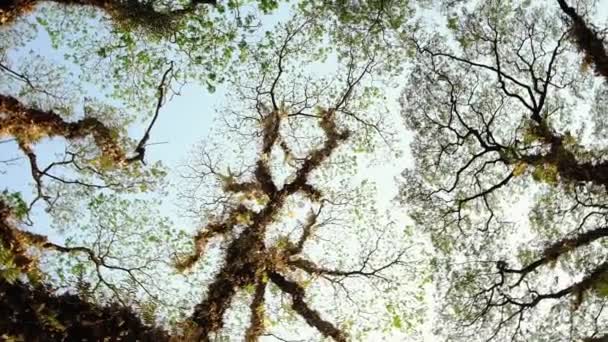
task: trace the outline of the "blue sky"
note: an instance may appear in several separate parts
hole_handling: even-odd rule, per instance
[[[170,97],[163,107],[159,118],[152,132],[150,143],[159,143],[149,147],[146,153],[146,159],[151,162],[160,160],[174,171],[170,173],[170,180],[176,180],[176,167],[183,164],[195,144],[206,138],[212,127],[216,116],[216,111],[225,105],[225,95],[231,90],[225,85],[220,85],[214,93],[210,93],[203,87],[191,81],[180,89],[180,94]],[[32,180],[26,158],[21,158],[5,169],[6,173],[0,175],[0,180],[4,183],[6,188],[18,190],[27,196],[32,190],[31,184]],[[31,55],[30,50],[53,61],[63,61],[63,51],[52,49],[48,35],[42,28],[38,33],[37,38],[18,52],[11,55],[17,61],[21,55],[26,56]],[[63,143],[57,140],[51,141],[47,140],[42,143],[37,144],[35,148],[40,159],[41,165],[54,160],[55,154],[63,151]],[[264,29],[270,29],[275,23],[288,17],[289,11],[287,7],[283,7],[277,14],[264,18]],[[13,143],[0,144],[0,156],[4,159],[19,157],[20,153]],[[597,24],[601,25],[608,17],[608,0],[601,0],[597,6],[598,12],[594,19]],[[147,125],[147,121],[138,122],[130,128],[130,136],[136,139],[140,137]],[[37,226],[46,226],[48,221],[41,215],[42,221]],[[335,65],[330,63],[323,66],[330,71]],[[398,89],[394,89],[393,100],[398,96]],[[395,103],[391,109],[399,111]],[[386,181],[387,177],[380,177],[379,181]],[[149,105],[151,115],[154,106]],[[377,170],[378,173],[384,173],[383,170]],[[173,210],[168,206],[167,211]]]
[[[169,181],[179,181],[178,167],[186,162],[188,155],[198,142],[207,138],[218,115],[216,111],[226,105],[226,96],[231,89],[226,85],[220,86],[215,93],[210,94],[205,88],[190,82],[182,88],[179,95],[171,96],[163,107],[158,120],[152,131],[149,143],[154,144],[147,149],[146,158],[149,163],[159,160],[171,168]],[[379,165],[360,164],[362,169],[357,179],[370,178],[378,184],[378,200],[388,206],[394,196],[396,187],[394,178],[409,161],[406,154],[404,158],[393,160],[392,164],[388,163]],[[22,158],[12,166],[6,168],[6,174],[0,174],[0,181],[7,188],[20,191],[28,195],[32,193],[31,178],[26,158]],[[42,55],[58,59],[62,58],[62,52],[52,50],[47,34],[41,31],[37,39],[20,53],[27,54],[30,48]],[[63,141],[43,141],[35,147],[40,159],[40,164],[44,165],[54,159],[56,153],[63,152]],[[179,204],[176,197],[168,197],[162,212],[181,224],[187,224],[187,220],[182,218],[177,210]],[[48,228],[49,220],[41,211],[37,209],[36,223],[32,229],[50,235],[51,239],[61,239],[56,233]],[[0,159],[6,159],[21,155],[13,143],[0,144]],[[601,0],[598,5],[599,12],[595,19],[598,25],[603,24],[608,16],[608,0]],[[386,91],[390,94],[390,111],[399,116],[399,108],[396,100],[400,91],[397,87]],[[147,120],[136,124],[130,128],[130,136],[138,140],[147,125]],[[266,25],[271,25],[277,20],[286,17],[285,11],[276,15],[273,20],[266,21]],[[395,219],[406,220],[405,209],[395,215]],[[406,146],[408,137],[404,136],[402,147]],[[331,63],[325,66],[329,70],[335,67]],[[153,104],[150,104],[150,114],[153,110]]]
[[[178,167],[186,162],[188,156],[198,142],[207,138],[217,117],[216,110],[228,105],[226,97],[230,90],[228,85],[219,86],[215,93],[211,94],[203,87],[190,83],[181,88],[180,95],[170,97],[162,109],[158,120],[151,133],[150,144],[161,143],[150,146],[145,153],[148,164],[160,160],[170,168],[169,181],[179,182]],[[396,192],[393,176],[397,175],[403,167],[402,160],[395,160],[392,165],[376,163],[372,168],[368,163],[360,164],[359,174],[354,181],[358,182],[366,178],[376,180],[381,190],[375,194],[388,204]],[[27,199],[32,192],[32,181],[27,160],[24,157],[6,169],[7,173],[0,175],[0,182],[13,191],[21,191]],[[20,54],[28,55],[30,49],[39,54],[61,62],[63,53],[52,49],[47,35],[42,30],[37,39],[14,56],[15,60],[20,60]],[[49,140],[48,139],[34,146],[39,157],[41,167],[55,159],[57,153],[63,153],[65,143],[59,139]],[[34,216],[35,223],[31,230],[48,235],[51,240],[61,243],[64,238],[50,228],[50,221],[41,209],[44,205],[40,202]],[[179,209],[180,205],[175,197],[167,197],[162,213],[170,217],[179,224],[188,226],[189,230],[198,229],[196,225],[183,218]],[[0,144],[0,155],[11,157],[21,154],[13,143]],[[148,124],[148,120],[134,124],[129,130],[130,136],[135,139],[139,139]],[[391,94],[391,113],[398,118],[399,112],[397,100],[400,90],[396,87],[388,92]],[[336,65],[331,61],[314,70],[318,74],[335,74]],[[187,299],[197,301],[204,287],[195,285],[192,290],[197,294]],[[271,26],[277,19],[286,18],[285,12],[280,12],[265,24]],[[151,114],[156,104],[152,103],[148,106]],[[181,291],[180,296],[188,296],[191,292]],[[377,300],[373,300],[384,310],[384,304]],[[402,226],[395,227],[400,234],[404,230]],[[394,218],[403,218],[404,212]],[[351,258],[346,262],[354,262],[356,258]],[[330,301],[325,301],[323,305],[331,305]],[[355,253],[345,248],[343,252]],[[340,230],[329,233],[340,234]],[[162,280],[168,283],[170,277]],[[364,295],[372,296],[371,291]],[[299,214],[306,214],[304,210]],[[83,218],[87,217],[83,212]]]
[[[212,93],[196,82],[189,82],[181,87],[173,87],[178,93],[167,96],[157,121],[152,130],[146,154],[146,162],[151,163],[160,161],[169,168],[168,181],[173,182],[179,181],[178,170],[186,161],[196,144],[206,139],[213,125],[218,110],[225,104],[228,88],[227,84],[222,84]],[[32,197],[33,185],[28,162],[13,142],[0,144],[0,160],[19,158],[3,169],[6,173],[0,174],[0,181],[8,190],[21,192],[28,203]],[[36,12],[24,20],[38,26],[37,36],[25,46],[16,51],[10,51],[9,60],[14,63],[13,67],[23,67],[17,61],[35,58],[36,55],[43,56],[46,61],[65,66],[76,74],[81,72],[78,67],[65,61],[63,49],[53,49],[48,33],[35,21]],[[57,159],[64,150],[64,142],[60,139],[45,139],[34,147],[41,167]],[[58,235],[48,228],[50,224],[48,216],[42,211],[40,203],[36,207],[32,216],[36,224],[30,228],[34,231],[49,234],[51,239],[59,239]],[[146,105],[150,112],[138,116],[144,121],[137,121],[129,127],[129,137],[138,141],[147,127],[153,113],[156,102]],[[284,6],[272,15],[263,17],[261,32],[271,28],[278,22],[289,17],[290,10],[288,6]],[[173,204],[177,202],[176,198],[165,199],[164,212],[168,216],[180,221]],[[89,87],[94,94],[100,90],[96,87]]]

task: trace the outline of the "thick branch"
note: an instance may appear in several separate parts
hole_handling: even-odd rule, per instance
[[[584,292],[590,289],[601,279],[605,276],[608,271],[608,262],[604,262],[598,266],[587,275],[579,282],[573,284],[561,290],[556,292],[538,295],[532,302],[518,304],[527,307],[531,307],[537,305],[541,301],[545,299],[554,299],[561,298],[568,295],[573,294],[578,297],[576,304],[580,304]]]
[[[574,250],[579,247],[587,245],[601,238],[608,237],[608,228],[602,227],[579,234],[571,238],[565,238],[554,243],[544,250],[543,257],[538,259],[522,269],[510,269],[503,266],[499,267],[500,270],[506,273],[516,273],[524,275],[533,271],[539,267],[557,259],[559,257],[564,254]]]
[[[519,274],[519,277],[512,287],[518,286],[527,276],[529,274],[542,266],[554,261],[561,256],[574,250],[577,248],[587,245],[597,240],[608,236],[608,228],[602,227],[576,235],[575,237],[562,239],[554,243],[545,249],[542,257],[536,260],[524,267],[519,269],[509,268],[505,262],[500,261],[497,263],[497,267],[503,281],[505,273]]]
[[[10,136],[15,138],[20,145],[27,146],[41,138],[61,136],[68,140],[75,140],[82,139],[88,136],[92,136],[96,144],[100,149],[103,155],[115,162],[119,163],[125,160],[125,154],[114,137],[112,130],[96,118],[87,117],[75,122],[67,122],[58,114],[52,111],[45,111],[25,105],[12,96],[0,95],[0,136]]]
[[[583,339],[583,342],[607,342],[608,340],[608,334],[605,334],[605,335],[594,337],[588,337]]]
[[[32,269],[35,265],[35,260],[27,254],[28,247],[33,243],[46,241],[45,237],[23,231],[14,226],[12,219],[12,210],[5,201],[0,200],[0,248],[8,250],[12,256],[16,267],[18,267],[22,272],[26,272]]]
[[[336,341],[347,341],[345,334],[331,323],[324,320],[320,317],[319,313],[308,306],[304,300],[305,296],[305,291],[303,287],[296,283],[289,280],[277,273],[271,271],[270,278],[273,283],[277,285],[282,291],[290,295],[292,299],[292,307],[310,326],[316,328],[324,337],[331,337]]]
[[[321,205],[317,212],[311,210],[302,229],[302,233],[299,239],[297,244],[291,247],[287,252],[289,256],[299,254],[302,252],[304,245],[312,233],[313,227],[316,225],[318,216],[319,216],[324,205]]]
[[[224,234],[231,231],[232,228],[241,221],[246,219],[255,214],[243,205],[240,205],[231,211],[229,217],[225,221],[217,222],[213,222],[207,225],[204,229],[200,230],[194,238],[195,249],[193,254],[189,255],[185,260],[177,260],[176,268],[181,271],[191,268],[203,255],[205,247],[210,239],[218,235]]]
[[[208,341],[208,333],[217,331],[223,327],[223,316],[228,308],[233,297],[238,289],[255,282],[256,278],[256,271],[262,268],[265,261],[264,254],[264,244],[262,240],[255,230],[249,228],[230,244],[226,253],[225,263],[213,282],[209,285],[206,298],[199,304],[195,307],[192,319],[198,326],[197,334],[201,340]]]
[[[264,298],[266,287],[266,283],[264,279],[259,279],[257,284],[256,284],[254,296],[250,306],[250,323],[248,328],[245,334],[245,340],[248,342],[256,342],[264,331]]]
[[[103,341],[108,340],[137,341],[168,341],[169,337],[167,333],[157,328],[146,326],[130,309],[114,305],[101,307],[84,301],[77,296],[68,294],[58,296],[52,293],[50,289],[40,286],[32,288],[20,282],[11,284],[0,278],[0,314],[2,318],[0,329],[6,338],[13,337],[27,341],[49,340],[58,341]]]
[[[528,164],[536,166],[547,164],[554,165],[559,176],[565,181],[585,183],[589,182],[601,186],[608,187],[608,162],[579,162],[575,154],[567,149],[564,145],[564,138],[556,133],[551,131],[542,124],[538,129],[539,134],[545,143],[550,144],[550,149],[548,153],[544,154],[523,155],[520,159]]]
[[[581,16],[579,16],[575,9],[569,6],[568,5],[565,0],[557,0],[559,5],[562,10],[572,21],[572,33],[577,47],[584,55],[584,62],[593,65],[596,73],[602,76],[608,81],[608,55],[603,40],[596,31],[587,25]]]
[[[139,17],[137,21],[140,22],[147,18],[152,21],[168,23],[183,16],[194,12],[198,4],[206,4],[215,5],[217,0],[193,0],[184,7],[180,9],[164,12],[157,11],[154,7],[153,2],[148,1],[132,0],[125,1],[119,0],[7,0],[0,3],[0,26],[10,23],[19,17],[28,13],[34,9],[37,4],[44,2],[51,2],[68,6],[89,6],[97,8],[107,13],[113,17],[121,17],[129,15]]]

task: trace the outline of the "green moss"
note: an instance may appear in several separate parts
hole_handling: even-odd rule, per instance
[[[539,182],[543,182],[552,185],[556,185],[558,182],[558,171],[557,166],[553,164],[546,163],[536,166],[532,174],[533,179]]]

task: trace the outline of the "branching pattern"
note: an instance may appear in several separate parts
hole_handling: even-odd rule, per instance
[[[226,244],[222,266],[207,289],[204,299],[196,306],[191,318],[198,327],[196,339],[208,340],[210,334],[219,332],[224,326],[224,317],[237,293],[247,288],[255,289],[250,306],[250,322],[246,332],[246,340],[252,340],[264,334],[263,315],[265,302],[263,293],[268,283],[277,288],[290,299],[293,311],[322,335],[338,341],[347,341],[347,335],[335,324],[327,320],[307,302],[305,286],[290,278],[300,272],[324,279],[338,286],[347,278],[361,277],[391,282],[382,275],[388,269],[403,263],[404,252],[399,253],[385,265],[376,266],[370,261],[378,250],[378,245],[366,255],[360,268],[353,270],[332,269],[320,266],[306,258],[302,253],[305,245],[323,223],[319,221],[319,216],[327,203],[326,195],[311,182],[314,173],[327,163],[335,152],[351,135],[350,131],[339,126],[339,118],[356,115],[348,108],[355,89],[375,64],[372,57],[358,70],[353,63],[347,71],[346,89],[339,91],[333,104],[322,109],[313,96],[305,93],[306,99],[297,101],[281,93],[280,81],[286,74],[285,63],[292,50],[293,39],[307,26],[306,22],[301,25],[287,28],[282,44],[276,49],[274,74],[266,73],[255,90],[256,111],[260,118],[248,117],[258,122],[260,145],[252,166],[237,174],[228,169],[228,175],[221,173],[208,154],[203,153],[203,178],[210,174],[221,181],[222,193],[216,200],[207,202],[209,206],[220,208],[219,213],[194,237],[194,254],[178,258],[177,267],[182,270],[189,270],[204,256],[204,252],[211,239],[221,237]],[[305,199],[310,205],[310,212],[301,227],[301,235],[294,241],[282,239],[269,246],[266,236],[271,225],[280,223],[283,219],[280,215],[289,200],[296,197]],[[314,146],[293,156],[294,149],[282,133],[284,128],[296,115],[317,123],[322,133]],[[292,169],[284,181],[278,181],[271,163],[276,152],[284,154],[285,159],[293,158]],[[317,105],[317,112],[309,117],[304,110]],[[256,205],[243,204],[252,199]],[[294,106],[297,112],[290,117]]]
[[[576,48],[581,49],[600,75],[602,44],[570,7],[559,1],[561,7],[575,22],[572,27],[554,26],[557,13],[549,14],[541,9],[489,1],[450,24],[454,45],[447,44],[439,36],[424,40],[418,37],[411,38],[417,49],[416,69],[403,96],[404,118],[417,135],[414,147],[418,175],[410,171],[405,172],[404,200],[415,207],[413,218],[430,231],[435,246],[450,258],[440,269],[447,274],[446,283],[438,286],[451,308],[444,316],[457,321],[447,335],[454,338],[479,338],[485,340],[517,340],[542,339],[539,326],[552,324],[535,319],[541,312],[560,320],[570,308],[569,329],[551,329],[551,338],[563,339],[566,334],[572,340],[603,332],[601,325],[605,318],[598,309],[604,302],[602,288],[606,275],[605,250],[600,249],[606,234],[604,200],[608,182],[608,164],[601,151],[596,151],[577,143],[581,140],[560,121],[575,114],[574,107],[566,98],[580,89],[584,76],[572,71],[570,65],[577,62]],[[537,197],[530,218],[531,229],[509,208],[509,197],[524,198],[540,188],[546,195]],[[540,246],[516,246],[519,256],[515,256],[512,248],[500,243],[518,237],[517,228],[524,236],[529,228],[535,238],[527,244],[543,242]],[[567,43],[568,36],[575,36],[575,47]],[[471,330],[484,330],[482,335],[472,336]]]

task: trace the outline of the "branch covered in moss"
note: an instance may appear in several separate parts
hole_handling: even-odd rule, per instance
[[[599,36],[598,32],[588,25],[573,7],[568,6],[565,0],[557,0],[559,5],[562,10],[572,21],[572,35],[577,47],[584,55],[584,62],[593,66],[596,73],[602,76],[608,81],[608,55],[604,43],[603,38]]]
[[[10,255],[15,267],[25,274],[37,267],[35,261],[31,256],[27,255],[27,248],[34,242],[42,242],[47,240],[43,237],[35,234],[23,232],[15,227],[12,210],[10,206],[2,200],[0,200],[0,250],[8,251]]]
[[[580,247],[585,246],[599,239],[608,237],[608,228],[602,227],[578,234],[574,237],[564,238],[552,244],[543,251],[543,256],[524,267],[520,269],[514,269],[508,268],[502,263],[498,264],[499,271],[507,273],[514,273],[521,274],[521,279],[529,273],[535,270],[539,267],[557,259],[564,254],[571,252]]]
[[[182,8],[168,11],[160,11],[155,8],[153,1],[126,0],[9,0],[3,1],[0,5],[0,26],[9,24],[18,18],[31,12],[40,3],[45,2],[51,2],[68,6],[90,6],[101,10],[109,14],[115,21],[120,22],[127,21],[137,26],[146,26],[151,28],[155,26],[164,28],[174,26],[176,20],[180,19],[186,15],[194,12],[198,4],[206,4],[215,5],[217,0],[193,0]]]
[[[0,327],[4,337],[10,337],[27,341],[85,341],[121,340],[126,341],[169,341],[169,335],[159,328],[144,325],[138,316],[129,309],[115,305],[99,306],[86,302],[77,296],[68,294],[58,295],[52,293],[51,289],[42,286],[32,287],[20,282],[10,283],[0,278],[0,313],[2,320]]]
[[[310,326],[315,327],[324,337],[331,337],[336,341],[347,341],[346,337],[342,331],[337,328],[331,323],[322,319],[317,311],[314,310],[309,307],[304,300],[305,294],[304,288],[298,284],[287,279],[278,273],[272,272],[270,274],[270,278],[274,284],[278,286],[282,291],[289,294],[292,299],[292,307]]]
[[[266,287],[266,280],[262,277],[259,278],[255,288],[253,299],[250,305],[250,323],[248,328],[245,334],[245,340],[248,342],[255,342],[260,337],[264,330],[264,309],[265,299],[264,299]]]
[[[25,105],[12,96],[0,95],[0,136],[7,136],[14,137],[21,146],[28,146],[43,138],[52,137],[62,137],[68,140],[75,140],[82,139],[91,135],[104,156],[115,162],[122,162],[125,158],[125,153],[116,140],[115,135],[110,128],[96,118],[89,117],[73,122],[67,122],[58,114],[52,111],[46,111]]]

